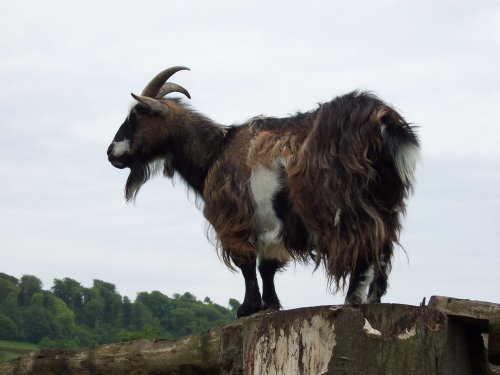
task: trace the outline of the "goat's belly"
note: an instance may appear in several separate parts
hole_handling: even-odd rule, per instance
[[[252,195],[255,205],[255,221],[257,229],[257,245],[260,258],[273,259],[277,259],[281,262],[285,262],[289,260],[290,256],[284,245],[281,234],[282,227],[282,223],[276,214],[273,205],[273,199],[281,188],[279,174],[277,169],[270,169],[259,164],[252,172],[250,180],[250,186]]]

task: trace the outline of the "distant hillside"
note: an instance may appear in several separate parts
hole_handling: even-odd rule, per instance
[[[24,275],[19,279],[0,272],[0,340],[20,341],[36,344],[43,348],[68,348],[73,349],[106,343],[127,341],[145,338],[175,338],[222,325],[234,319],[240,303],[234,299],[229,299],[229,308],[213,303],[207,296],[203,302],[188,292],[169,297],[157,291],[139,293],[134,301],[117,293],[115,285],[99,280],[94,280],[92,288],[83,287],[79,282],[69,278],[55,279],[51,290],[42,290],[42,283],[36,276]]]

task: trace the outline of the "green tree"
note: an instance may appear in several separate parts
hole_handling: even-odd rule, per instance
[[[195,314],[191,309],[184,307],[180,307],[173,310],[172,309],[170,322],[169,331],[173,333],[175,337],[184,336],[197,331],[198,326],[197,321]]]
[[[0,273],[0,312],[15,322],[19,319],[20,313],[18,305],[18,296],[19,294],[18,279],[2,273]]]
[[[93,289],[98,292],[104,305],[102,312],[102,318],[105,323],[112,325],[116,324],[118,321],[122,303],[122,298],[116,291],[115,285],[99,280],[94,280]]]
[[[56,279],[50,291],[42,291],[42,283],[36,276],[24,275],[20,280],[0,272],[0,339],[21,340],[38,343],[43,347],[52,348],[74,348],[124,340],[144,338],[174,338],[221,325],[233,319],[240,302],[231,299],[229,304],[231,309],[216,304],[208,296],[201,302],[192,293],[176,294],[171,298],[158,291],[139,293],[135,301],[119,295],[114,284],[95,279],[91,288],[86,288],[71,278]]]
[[[238,300],[231,298],[229,300],[229,304],[231,311],[232,311],[236,312],[237,310],[241,305],[241,304]]]
[[[70,278],[65,278],[62,280],[58,279],[54,279],[54,283],[51,289],[55,296],[59,298],[74,312],[76,321],[80,322],[82,318],[83,312],[84,293],[84,289],[81,284],[74,280]]]
[[[133,323],[131,328],[135,331],[142,331],[146,326],[152,327],[156,330],[161,330],[161,325],[159,321],[158,321],[147,307],[146,305],[139,301],[137,301],[133,304],[132,319]]]
[[[37,304],[33,304],[24,310],[22,316],[22,328],[21,333],[22,339],[28,342],[34,343],[38,343],[43,337],[52,335],[51,334],[50,322],[47,318],[46,310],[41,306]]]
[[[123,297],[122,307],[120,320],[121,324],[121,327],[125,329],[129,329],[130,328],[132,323],[133,305],[129,298],[127,296]]]
[[[186,302],[195,302],[197,301],[196,297],[192,294],[188,292],[186,292],[181,296],[180,295],[179,300]]]
[[[19,280],[13,276],[6,274],[2,272],[0,272],[0,279],[9,281],[11,283],[15,285],[17,285],[19,282]]]
[[[64,339],[52,339],[49,337],[43,337],[38,344],[39,348],[50,349],[70,349],[74,350],[79,348],[80,347],[80,343],[78,339],[76,338],[66,340]]]
[[[0,339],[3,340],[15,340],[17,337],[17,325],[14,321],[14,320],[7,316],[0,313]]]
[[[42,292],[42,284],[41,280],[34,276],[30,275],[23,275],[20,280],[19,285],[20,291],[18,297],[18,304],[22,307],[26,307],[30,305],[32,298],[34,294]]]
[[[15,301],[17,305],[17,296],[19,292],[18,284],[18,280],[15,278],[10,276],[0,272],[0,308],[15,295],[16,299]]]
[[[150,293],[143,292],[139,293],[136,299],[136,303],[142,303],[146,307],[147,307],[152,314],[160,323],[162,327],[166,330],[168,330],[170,316],[170,312],[175,304],[177,302],[167,296],[158,291],[154,291]]]
[[[98,290],[93,288],[89,289],[84,289],[84,301],[82,323],[88,327],[97,328],[102,321],[103,314],[105,305],[103,300]]]
[[[73,335],[73,331],[75,324],[75,314],[61,299],[46,291],[45,296],[44,305],[47,311],[47,317],[51,325],[52,334],[52,338],[63,339],[69,340]]]
[[[213,303],[211,299],[207,296],[207,298],[206,296],[203,302],[207,304],[211,304]]]
[[[79,345],[82,347],[88,347],[93,346],[99,344],[99,341],[96,333],[94,329],[83,325],[75,325],[73,332],[74,337],[78,340]]]

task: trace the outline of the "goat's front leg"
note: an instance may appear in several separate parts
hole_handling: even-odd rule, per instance
[[[262,296],[262,309],[270,309],[279,310],[281,306],[280,302],[275,290],[274,279],[275,274],[279,269],[283,267],[282,263],[275,259],[261,259],[259,263],[258,269],[262,279],[262,285],[263,289]]]
[[[241,270],[244,277],[245,283],[245,295],[243,304],[238,308],[237,313],[237,318],[250,315],[262,310],[262,301],[257,279],[256,270],[256,261],[251,261],[253,262],[242,264],[236,264]]]

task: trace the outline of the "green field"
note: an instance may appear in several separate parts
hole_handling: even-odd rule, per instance
[[[29,343],[9,341],[4,341],[0,340],[0,361],[5,361],[17,358],[19,356],[38,349],[37,345]]]

